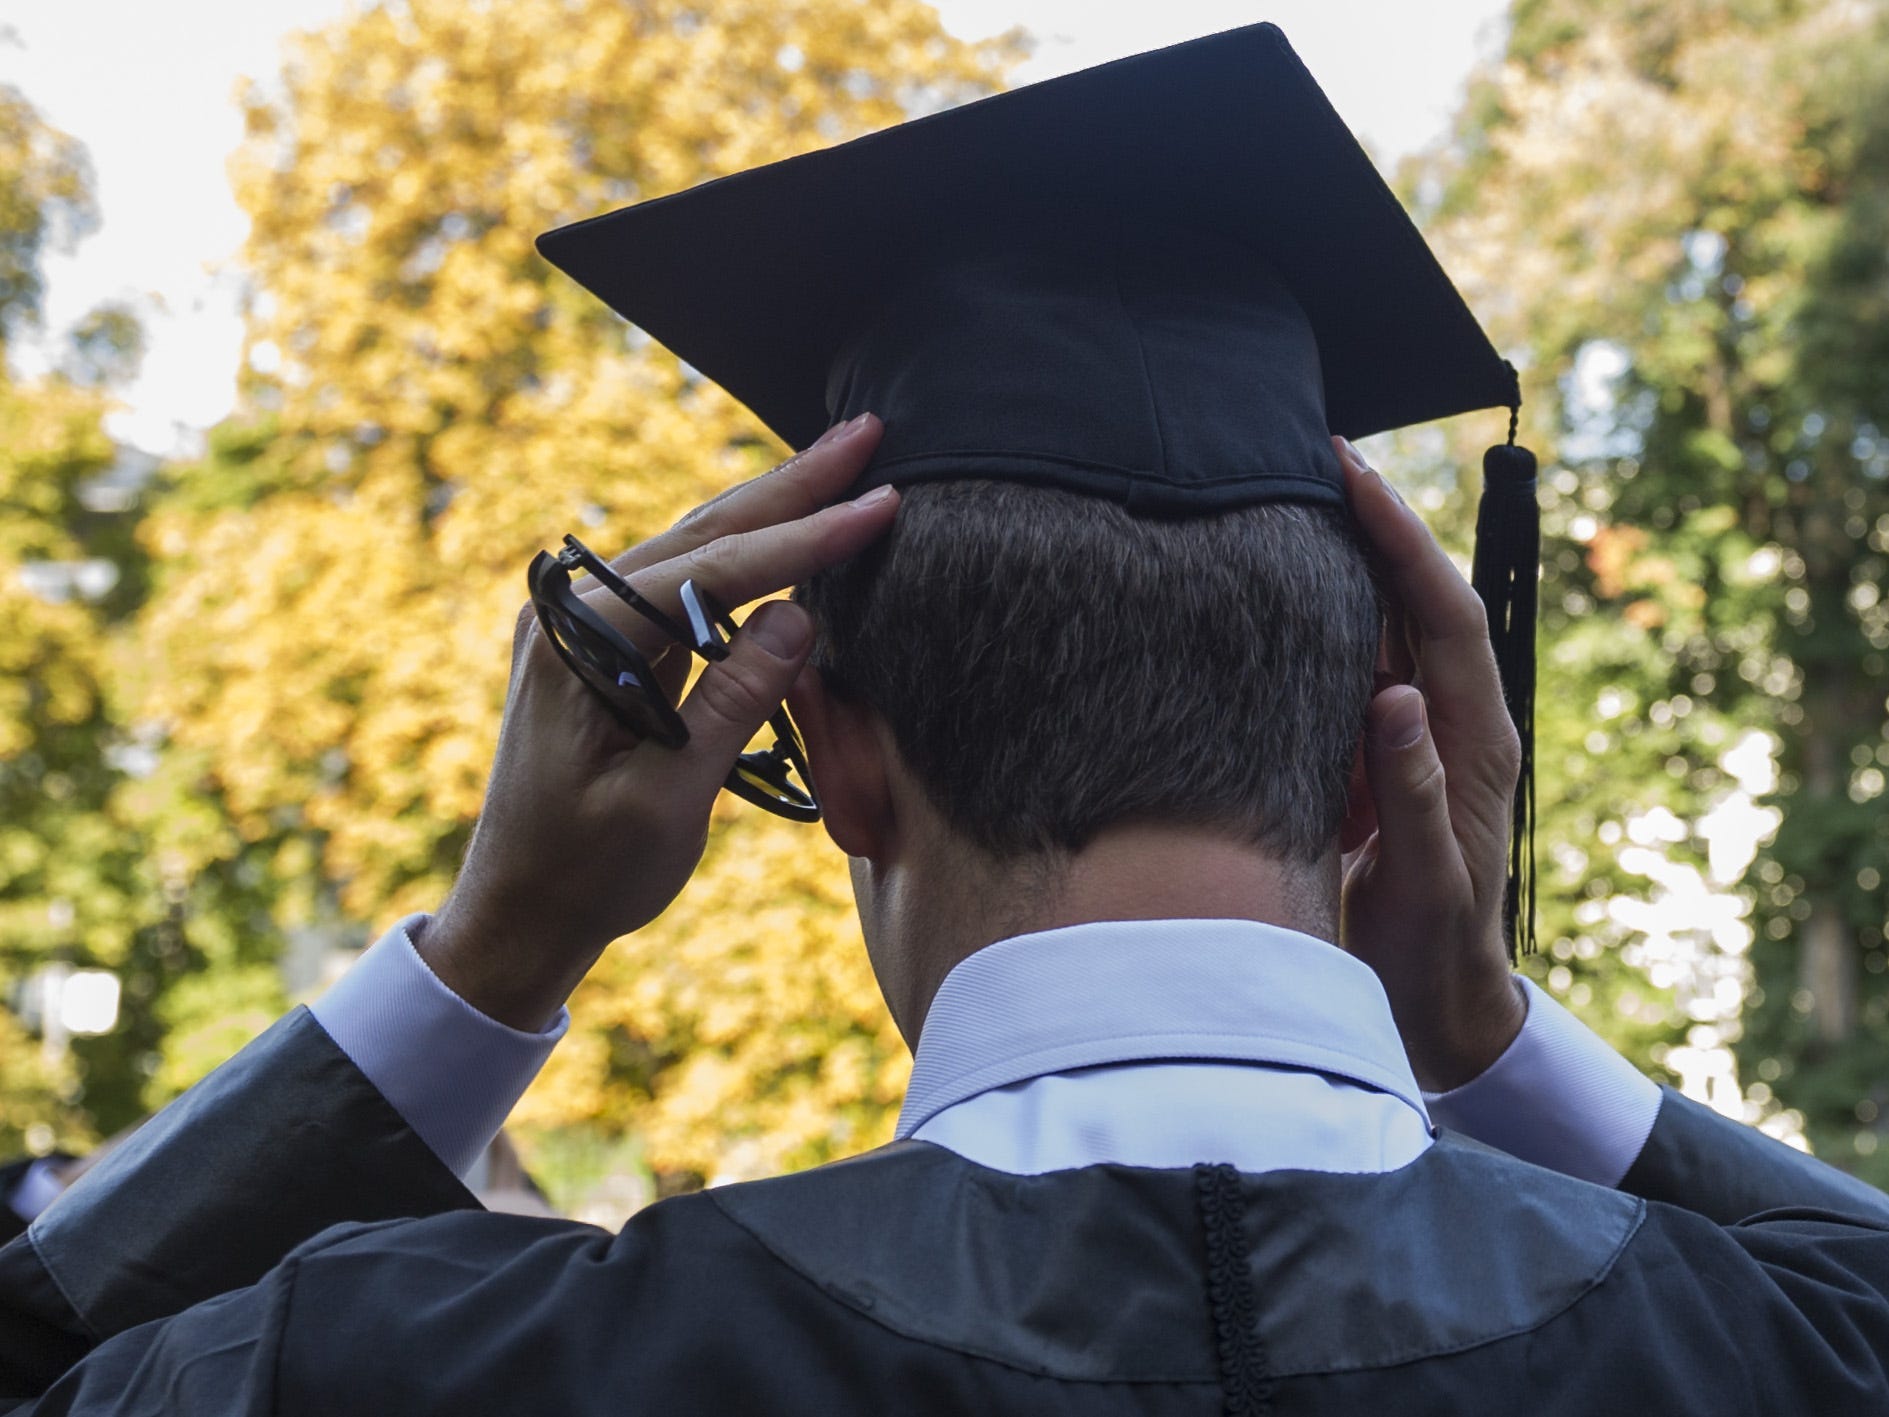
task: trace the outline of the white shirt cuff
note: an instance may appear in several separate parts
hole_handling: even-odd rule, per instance
[[[497,1022],[470,1005],[440,980],[415,949],[408,933],[430,917],[420,913],[400,921],[309,1007],[326,1032],[445,1165],[464,1179],[569,1027],[569,1013],[563,1009],[543,1033],[527,1033]]]
[[[1434,1121],[1526,1161],[1605,1186],[1616,1186],[1640,1154],[1657,1117],[1661,1099],[1659,1087],[1526,977],[1521,979],[1529,1009],[1522,1030],[1501,1057],[1480,1076],[1445,1093],[1424,1095]]]

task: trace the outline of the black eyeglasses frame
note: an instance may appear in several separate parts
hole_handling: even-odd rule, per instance
[[[560,553],[539,552],[528,569],[529,594],[542,629],[565,664],[627,731],[667,749],[678,749],[689,741],[689,729],[667,697],[647,656],[584,601],[572,582],[573,573],[582,570],[678,644],[711,663],[725,659],[738,626],[693,579],[679,587],[686,626],[643,597],[604,560],[569,534]],[[783,704],[768,719],[775,740],[769,749],[742,753],[723,785],[743,800],[791,821],[816,822],[820,815],[799,730]]]

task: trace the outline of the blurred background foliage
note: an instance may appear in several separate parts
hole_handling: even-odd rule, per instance
[[[1880,1183],[1889,1183],[1879,1118],[1889,1094],[1889,990],[1885,990],[1885,765],[1889,765],[1889,560],[1889,9],[1851,0],[1516,0],[1505,58],[1473,82],[1451,144],[1401,174],[1418,213],[1471,302],[1524,371],[1527,433],[1556,455],[1546,474],[1541,766],[1545,976],[1613,1037],[1701,1095]]]
[[[80,1147],[175,1094],[392,921],[442,898],[477,814],[528,557],[569,529],[601,548],[629,544],[783,451],[744,410],[539,262],[530,241],[542,229],[957,103],[1002,86],[1020,42],[960,43],[919,0],[411,0],[369,8],[292,43],[280,77],[245,94],[247,137],[230,171],[250,220],[248,365],[242,406],[195,464],[145,468],[101,432],[111,388],[139,358],[136,320],[108,307],[80,322],[60,369],[29,381],[0,376],[0,963],[13,996],[50,963],[110,969],[124,988],[117,1027],[52,1049],[0,1009],[0,1149]],[[1885,978],[1889,645],[1889,11],[1881,0],[1515,0],[1506,52],[1473,79],[1451,137],[1396,175],[1445,264],[1525,378],[1524,437],[1547,454],[1541,749],[1543,953],[1525,966],[1655,1074],[1868,1176],[1889,1183],[1889,984]],[[885,1139],[910,1065],[865,967],[842,861],[821,835],[724,802],[699,877],[662,921],[613,949],[574,1002],[575,1027],[515,1116],[528,1154],[567,1205],[613,1169],[637,1168],[658,1192],[817,1162]],[[0,94],[0,339],[38,316],[40,251],[81,238],[92,215],[84,156],[16,94]],[[1387,438],[1377,456],[1444,529],[1470,525],[1482,425]]]

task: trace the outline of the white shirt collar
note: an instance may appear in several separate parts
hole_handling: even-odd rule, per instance
[[[1074,1069],[1156,1060],[1218,1060],[1307,1069],[1391,1094],[1430,1121],[1375,972],[1329,943],[1283,928],[1246,920],[1170,920],[1090,923],[1006,939],[976,952],[950,971],[926,1017],[896,1135],[904,1139],[944,1109],[989,1090]]]

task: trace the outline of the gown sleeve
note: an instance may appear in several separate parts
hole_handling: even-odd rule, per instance
[[[294,1248],[333,1225],[479,1208],[476,1200],[334,1043],[306,1009],[297,1009],[163,1111],[79,1180],[21,1236],[0,1249],[0,1412],[39,1396],[87,1352],[115,1335],[255,1284]],[[208,1306],[191,1324],[215,1324],[228,1307]]]
[[[1662,1087],[1660,1109],[1645,1145],[1619,1186],[1642,1198],[1684,1208],[1721,1225],[1733,1225],[1772,1210],[1815,1210],[1877,1226],[1889,1225],[1889,1196],[1864,1182],[1741,1123],[1728,1119],[1669,1087]]]

